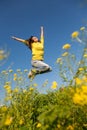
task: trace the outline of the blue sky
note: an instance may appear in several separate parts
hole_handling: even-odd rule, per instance
[[[52,72],[46,74],[38,75],[33,81],[42,84],[47,78],[49,82],[49,87],[52,81],[57,80],[55,81],[60,82],[59,77],[57,73],[55,63],[56,59],[60,56],[62,52],[61,50],[62,46],[66,43],[70,43],[71,42],[71,38],[70,36],[72,32],[77,30],[82,26],[83,26],[87,25],[87,5],[86,7],[87,1],[85,0],[7,0],[1,0],[0,3],[0,47],[7,48],[10,50],[10,55],[6,63],[2,66],[0,66],[0,71],[6,69],[12,64],[11,68],[15,71],[15,70],[19,68],[23,70],[26,69],[30,69],[31,67],[31,62],[30,64],[31,58],[31,52],[26,46],[21,43],[18,42],[11,39],[11,36],[16,36],[21,38],[26,39],[32,35],[34,35],[38,37],[40,37],[40,26],[44,26],[45,47],[45,52],[44,61],[50,65],[52,66],[53,70]],[[77,51],[77,48],[74,47],[74,51]]]

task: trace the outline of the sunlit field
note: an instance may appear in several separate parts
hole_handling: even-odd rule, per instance
[[[27,80],[28,70],[26,69],[22,71],[20,70],[22,69],[17,69],[15,73],[13,69],[4,70],[0,72],[0,86],[3,88],[5,95],[0,107],[0,130],[87,130],[87,31],[86,27],[81,27],[79,30],[72,32],[71,37],[73,44],[78,44],[84,47],[81,53],[81,59],[78,60],[78,58],[75,54],[71,52],[72,47],[70,43],[65,43],[61,49],[63,53],[62,54],[61,56],[56,59],[56,64],[58,72],[58,74],[61,78],[62,82],[62,84],[60,87],[56,81],[56,79],[51,83],[50,90],[49,90],[45,93],[41,93],[38,91],[38,87],[42,87],[43,86],[46,87],[48,83],[47,78],[46,80],[42,86],[39,86],[31,80],[29,84]],[[0,64],[4,59],[4,58],[8,57],[8,53],[7,53],[2,50],[0,50]]]

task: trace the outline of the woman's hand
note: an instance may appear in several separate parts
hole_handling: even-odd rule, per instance
[[[44,35],[43,26],[41,26],[41,37]]]
[[[18,39],[14,36],[10,37],[15,40]]]

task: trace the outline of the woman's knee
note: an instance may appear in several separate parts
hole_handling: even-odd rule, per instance
[[[45,66],[46,70],[51,71],[52,71],[52,67],[48,66]]]

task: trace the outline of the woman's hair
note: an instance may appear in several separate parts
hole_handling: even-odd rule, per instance
[[[32,49],[31,46],[32,43],[34,42],[32,38],[35,36],[32,36],[28,39],[25,40],[28,41],[29,44],[28,45],[29,48]]]
[[[31,45],[34,41],[32,38],[35,36],[31,36],[30,38],[25,41],[28,41],[28,45],[27,46],[31,49],[32,49],[32,45]],[[37,41],[40,42],[40,40]]]

